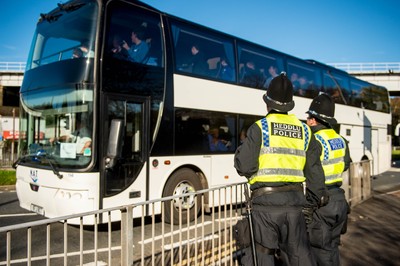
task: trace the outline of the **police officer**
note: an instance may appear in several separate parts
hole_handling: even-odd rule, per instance
[[[328,94],[322,93],[312,101],[307,113],[308,115],[307,122],[319,143],[322,148],[320,155],[320,159],[322,164],[325,176],[325,183],[328,189],[329,201],[327,205],[316,210],[311,221],[308,225],[311,246],[318,265],[323,265],[336,266],[340,265],[338,245],[340,244],[340,235],[345,232],[349,207],[344,194],[344,190],[340,188],[343,180],[341,173],[348,169],[351,161],[348,148],[347,141],[333,130],[331,125],[337,123],[334,117],[335,103]]]
[[[321,203],[325,190],[323,170],[319,158],[321,147],[316,141],[309,127],[293,115],[288,113],[294,106],[292,84],[284,72],[272,80],[263,98],[267,106],[268,113],[265,117],[255,123],[248,129],[246,138],[236,151],[234,161],[234,165],[238,173],[248,179],[252,193],[252,205],[253,229],[255,237],[258,265],[274,265],[274,257],[278,254],[283,265],[315,265],[311,255],[311,251],[307,236],[307,231],[304,214],[301,209],[304,205],[314,209]],[[242,265],[253,265],[251,252],[247,252],[242,259]],[[305,180],[307,185],[307,192],[305,197],[302,184]]]

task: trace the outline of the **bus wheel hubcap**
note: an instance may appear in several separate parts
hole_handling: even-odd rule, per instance
[[[189,193],[195,192],[195,190],[192,185],[186,182],[182,182],[177,185],[175,190],[174,192],[174,196],[180,195],[182,197],[176,198],[174,200],[174,207],[177,209],[181,208],[184,209],[189,209],[194,206],[195,199],[194,195],[183,196],[183,198],[181,195]]]

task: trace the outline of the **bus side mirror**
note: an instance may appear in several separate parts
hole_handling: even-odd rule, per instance
[[[111,122],[107,151],[107,155],[105,159],[105,169],[109,169],[114,167],[116,163],[116,160],[121,157],[123,141],[123,128],[124,130],[123,120],[119,119],[113,119]]]

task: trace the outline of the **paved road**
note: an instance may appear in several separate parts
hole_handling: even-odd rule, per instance
[[[372,197],[358,205],[352,207],[352,211],[349,217],[348,232],[341,237],[342,243],[340,247],[342,266],[386,265],[384,266],[400,265],[400,168],[391,168],[389,171],[377,176],[372,179],[372,184],[373,192]]]

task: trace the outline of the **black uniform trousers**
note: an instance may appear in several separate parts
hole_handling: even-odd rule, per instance
[[[296,266],[315,265],[307,236],[307,229],[304,216],[302,212],[302,207],[304,199],[303,192],[281,192],[259,197],[253,200],[252,217],[256,246],[258,266],[285,265]],[[251,252],[246,252],[241,261],[243,265],[253,265]],[[277,250],[279,253],[279,263],[276,263],[276,257],[271,250]]]
[[[328,190],[330,198],[329,202],[327,205],[316,210],[313,215],[313,221],[308,226],[309,236],[312,251],[318,265],[340,266],[340,256],[339,252],[340,236],[344,229],[347,219],[349,208],[348,204],[345,198],[344,192],[339,186]]]

